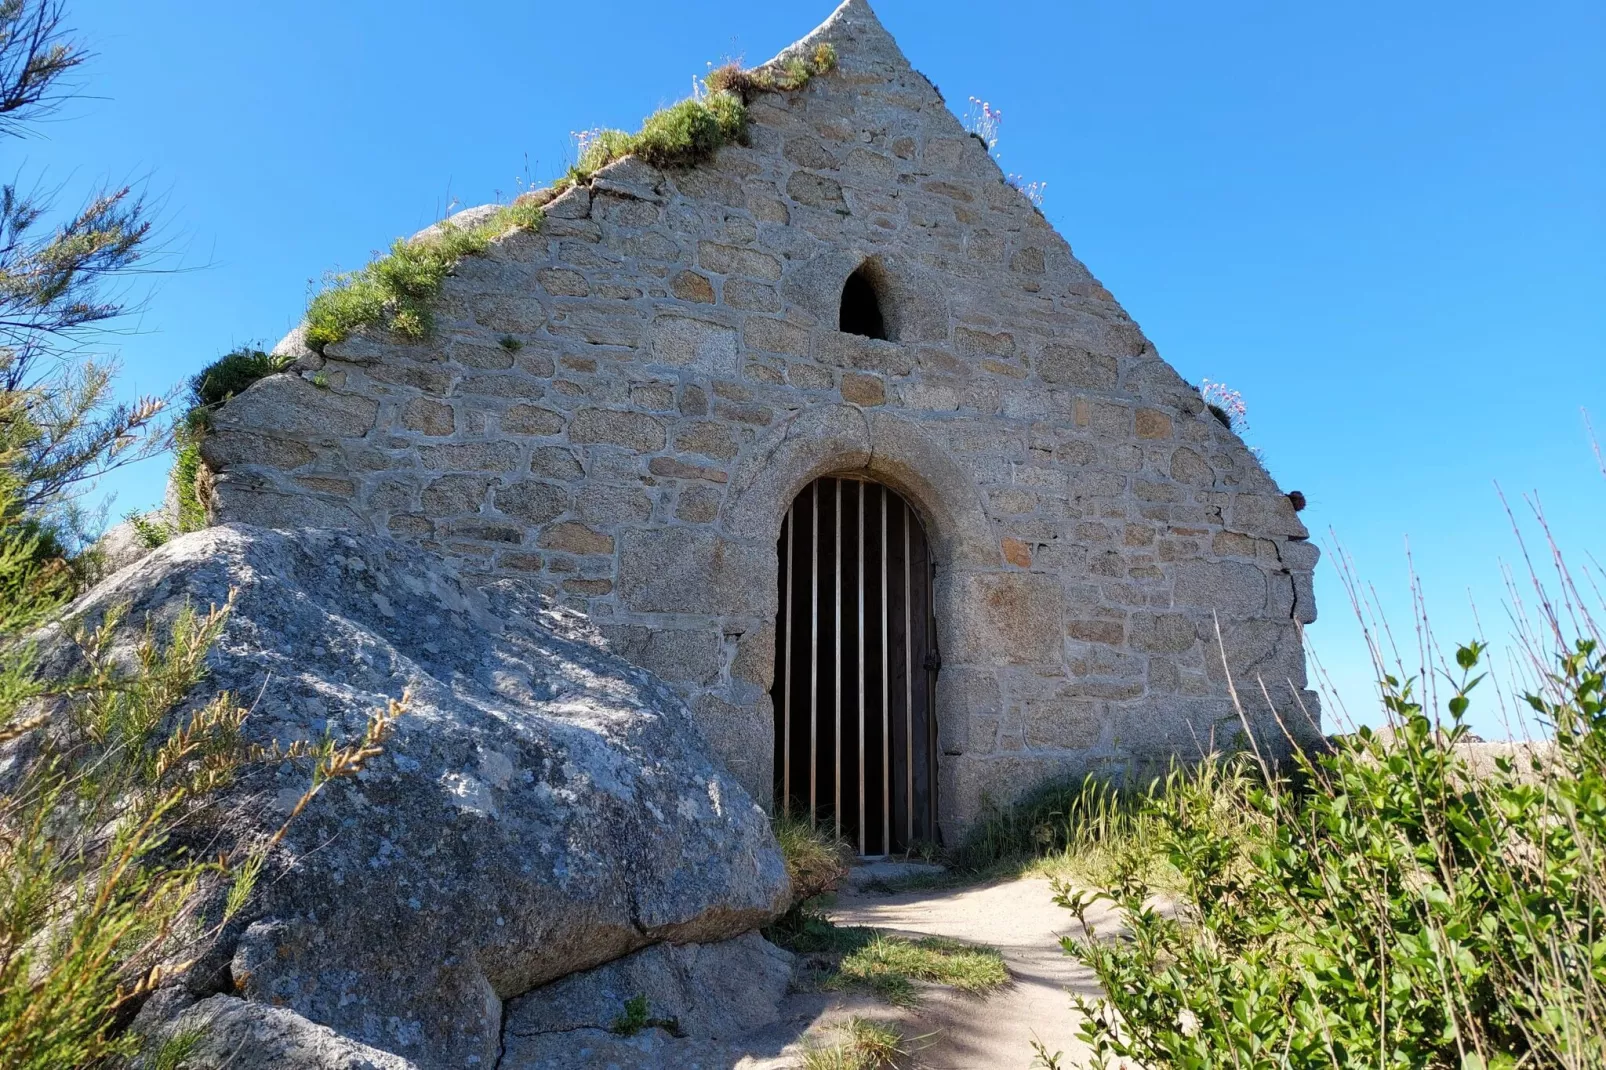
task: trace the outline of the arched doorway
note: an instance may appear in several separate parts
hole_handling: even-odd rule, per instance
[[[780,534],[776,672],[772,696],[776,716],[774,774],[777,808],[822,823],[869,856],[896,853],[936,839],[936,723],[933,706],[938,660],[932,612],[932,555],[919,517],[900,495],[881,484],[853,477],[825,477],[810,482],[791,504]]]

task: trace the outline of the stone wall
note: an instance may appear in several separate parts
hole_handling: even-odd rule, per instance
[[[976,813],[983,793],[1006,798],[1048,774],[1146,764],[1235,734],[1239,721],[1227,693],[1213,612],[1250,716],[1270,729],[1257,675],[1294,731],[1313,731],[1299,626],[1314,619],[1311,577],[1317,554],[1286,496],[1173,370],[907,61],[861,0],[850,0],[808,40],[834,43],[841,67],[795,94],[765,94],[751,103],[751,142],[690,171],[664,173],[627,158],[552,203],[539,233],[509,235],[447,280],[429,343],[362,336],[303,357],[294,372],[264,379],[220,410],[204,449],[218,518],[273,525],[347,526],[417,541],[488,577],[519,576],[589,613],[617,649],[683,691],[716,749],[758,798],[770,798],[777,532],[790,499],[818,475],[860,472],[896,488],[920,511],[936,554],[942,821],[950,837]],[[862,264],[877,285],[892,342],[837,332],[842,284]]]

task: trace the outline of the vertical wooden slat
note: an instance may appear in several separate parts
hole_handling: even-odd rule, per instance
[[[927,756],[926,772],[927,784],[927,834],[935,840],[937,833],[937,776],[938,724],[936,707],[935,669],[927,668],[924,673]],[[925,584],[925,635],[924,650],[930,652],[936,649],[934,598],[934,563],[931,558],[930,546],[927,542],[924,568]]]
[[[841,807],[842,803],[842,720],[841,711],[842,639],[841,635],[843,590],[842,579],[842,481],[838,478],[835,482],[835,624],[834,633],[835,655],[833,664],[834,696],[833,708],[834,724],[834,795],[835,835],[839,841],[842,833]]]
[[[860,855],[867,854],[866,777],[865,744],[866,740],[865,723],[865,560],[867,547],[865,525],[865,483],[859,482],[858,619],[858,778],[859,800],[858,815]]]
[[[882,782],[883,854],[891,855],[891,740],[890,717],[890,637],[888,531],[888,488],[882,486],[881,490],[881,543],[882,675],[882,697],[881,708],[883,759]]]
[[[810,675],[809,748],[809,823],[814,828],[817,810],[817,746],[819,646],[818,641],[819,617],[819,534],[818,512],[819,502],[818,487],[820,482],[816,480],[811,486],[811,514],[812,536],[811,563],[811,608]]]
[[[911,533],[912,514],[905,501],[903,507],[904,537],[904,589],[905,703],[904,707],[905,717],[906,849],[914,842],[914,758],[915,750],[913,712],[913,665]]]
[[[787,551],[785,612],[783,649],[786,653],[785,674],[783,678],[782,784],[783,814],[790,816],[791,730],[790,688],[793,652],[792,631],[794,551],[794,530],[795,508],[789,505],[785,523]]]

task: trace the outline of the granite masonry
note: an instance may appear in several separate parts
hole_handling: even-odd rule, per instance
[[[1307,689],[1300,626],[1313,620],[1314,549],[1289,500],[1243,443],[1216,419],[947,106],[934,84],[912,68],[863,0],[849,0],[796,48],[831,42],[840,65],[799,92],[761,94],[749,104],[750,141],[690,170],[660,171],[628,157],[553,200],[537,233],[513,233],[460,264],[440,295],[432,338],[416,345],[374,331],[311,353],[294,332],[280,347],[300,357],[293,370],[260,381],[219,410],[203,450],[209,506],[216,521],[388,534],[451,558],[468,578],[519,577],[589,616],[613,649],[684,694],[714,751],[757,799],[771,799],[778,532],[792,497],[819,475],[850,474],[891,486],[919,512],[936,559],[940,824],[955,837],[989,797],[1007,799],[1050,775],[1143,770],[1239,733],[1225,662],[1256,732],[1271,747],[1284,739],[1271,708],[1295,736],[1317,733],[1317,700]],[[844,287],[854,274],[871,285],[885,340],[839,330]]]

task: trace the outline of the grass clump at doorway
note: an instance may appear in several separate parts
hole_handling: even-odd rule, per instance
[[[822,827],[803,818],[782,814],[773,820],[772,829],[779,845],[793,889],[792,895],[794,908],[818,896],[834,891],[847,874],[852,856],[851,846],[837,839]]]
[[[837,1043],[826,1046],[813,1045],[806,1049],[803,1059],[803,1070],[895,1070],[910,1053],[900,1032],[889,1024],[854,1016],[835,1030],[843,1038]]]
[[[988,946],[968,944],[942,937],[910,939],[871,929],[839,928],[841,946],[847,948],[832,971],[823,979],[822,988],[867,991],[891,1004],[904,1007],[916,1006],[922,1000],[916,982],[944,985],[972,994],[986,993],[1007,985],[1010,979],[999,950]]]

